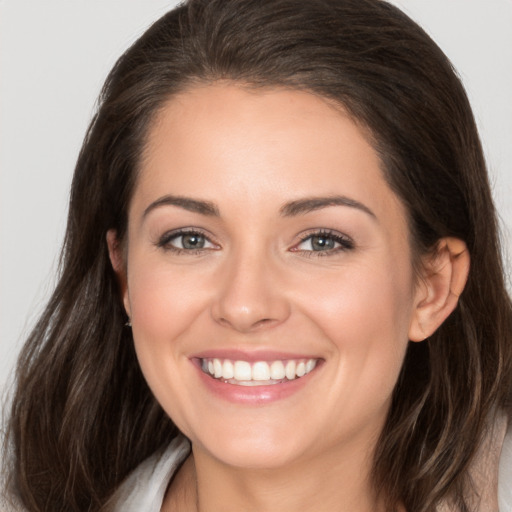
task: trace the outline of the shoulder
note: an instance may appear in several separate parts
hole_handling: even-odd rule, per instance
[[[500,506],[499,510],[502,512],[512,512],[512,421],[509,420],[508,429],[502,446],[499,467],[499,502]]]
[[[481,512],[512,512],[512,422],[508,421],[506,414],[498,414],[494,421],[489,423],[486,432],[478,450],[469,468],[469,474],[471,486],[468,490],[467,500],[470,510]],[[460,507],[447,499],[438,506],[437,512],[460,512]]]
[[[475,493],[474,509],[484,512],[489,511],[512,512],[512,425],[505,414],[499,414],[494,422],[488,427],[487,432],[472,464],[469,471]]]
[[[169,446],[163,450],[155,453],[135,469],[120,486],[110,501],[112,512],[139,512],[143,510],[147,512],[159,512],[168,485],[177,469],[190,452],[190,442],[183,436],[179,436],[171,442]]]

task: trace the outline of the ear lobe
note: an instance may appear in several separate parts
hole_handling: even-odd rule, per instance
[[[409,331],[409,340],[414,341],[422,341],[431,335],[438,328],[457,306],[459,298],[466,284],[470,266],[470,257],[466,245],[462,240],[450,237],[439,239],[435,252],[429,255],[423,262],[424,272],[416,293],[416,303]]]
[[[117,232],[112,229],[107,232],[106,238],[109,254],[109,258],[118,281],[122,298],[126,313],[129,317],[131,316],[128,297],[127,282],[125,259],[123,253],[120,241],[117,237]]]

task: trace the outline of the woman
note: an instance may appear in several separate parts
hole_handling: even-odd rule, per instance
[[[379,0],[252,1],[248,0],[192,0],[158,20],[120,59],[108,78],[74,173],[61,281],[21,355],[10,429],[12,444],[12,486],[25,510],[274,510],[371,511],[496,510],[498,506],[498,464],[511,411],[512,358],[510,302],[504,286],[495,215],[479,140],[467,98],[447,59],[423,31],[397,9]]]

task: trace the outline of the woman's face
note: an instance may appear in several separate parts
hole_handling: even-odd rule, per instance
[[[227,464],[248,467],[276,467],[335,453],[346,454],[373,446],[383,425],[408,342],[408,333],[415,320],[416,291],[404,209],[383,178],[378,157],[359,128],[345,113],[310,93],[286,90],[250,90],[234,85],[221,84],[194,88],[170,100],[152,126],[130,209],[124,299],[133,327],[134,342],[142,370],[159,403],[198,449]]]

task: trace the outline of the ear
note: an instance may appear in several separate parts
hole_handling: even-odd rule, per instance
[[[117,236],[117,232],[112,229],[107,232],[106,238],[110,261],[117,277],[124,306],[128,317],[131,317],[130,307],[128,295],[127,278],[126,265],[122,245]]]
[[[431,335],[456,308],[460,296],[466,284],[470,266],[470,258],[468,249],[463,241],[456,238],[447,237],[439,240],[434,252],[423,259],[423,273],[415,293],[415,307],[409,331],[409,340],[414,341],[422,341]]]

